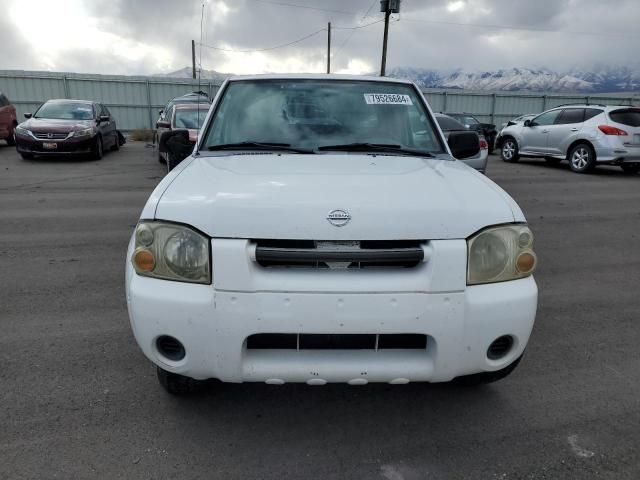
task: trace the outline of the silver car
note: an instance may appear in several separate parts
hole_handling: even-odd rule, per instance
[[[488,143],[484,136],[479,133],[480,151],[475,157],[466,158],[461,161],[471,167],[485,174],[488,158]],[[468,131],[469,129],[453,118],[444,114],[435,113],[434,116],[446,139],[448,140],[450,133],[454,131]]]
[[[582,173],[590,171],[598,164],[619,165],[626,173],[636,173],[640,171],[640,108],[627,106],[609,106],[593,105],[571,105],[557,107],[542,113],[529,120],[507,127],[501,132],[500,149],[502,159],[507,162],[515,162],[521,157],[543,157],[550,163],[557,163],[567,159],[572,171]]]

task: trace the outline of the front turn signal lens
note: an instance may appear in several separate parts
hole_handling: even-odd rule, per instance
[[[535,268],[536,264],[536,255],[532,252],[522,252],[518,257],[516,263],[516,267],[519,272],[523,274],[527,274],[532,272]]]
[[[141,272],[151,272],[155,267],[155,259],[153,254],[149,250],[143,249],[139,249],[134,253],[133,262],[137,270]]]

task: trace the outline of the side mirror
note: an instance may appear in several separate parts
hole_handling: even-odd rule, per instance
[[[478,134],[472,131],[466,132],[458,131],[449,133],[448,142],[452,155],[457,159],[463,159],[472,157],[476,155],[480,152],[480,143]]]
[[[163,114],[164,110],[165,109],[159,109],[158,113],[161,115]]]
[[[110,121],[110,117],[106,115],[102,115],[98,117],[98,123],[104,122],[108,122]]]
[[[532,124],[531,120],[527,119],[528,120],[525,120],[523,125],[525,126],[523,127],[531,127],[532,125]]]
[[[31,113],[24,113],[24,117],[27,119],[33,118],[32,117],[33,114]]]
[[[158,121],[157,124],[157,128],[170,128],[170,123],[166,121]]]
[[[167,153],[173,161],[169,163],[174,165],[178,164],[190,155],[195,145],[189,141],[189,131],[186,129],[178,129],[164,132],[160,137],[158,148],[160,153]]]

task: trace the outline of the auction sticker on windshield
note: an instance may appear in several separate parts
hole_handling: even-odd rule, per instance
[[[397,94],[375,93],[368,93],[363,95],[367,104],[384,104],[407,105],[413,105],[410,96],[405,94]]]

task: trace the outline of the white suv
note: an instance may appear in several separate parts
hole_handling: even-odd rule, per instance
[[[337,75],[270,75],[232,78],[222,86],[210,110],[195,149],[162,180],[149,198],[130,242],[126,261],[126,296],[133,333],[144,354],[158,366],[158,379],[170,393],[186,393],[207,378],[231,382],[305,382],[313,386],[337,381],[359,386],[371,382],[448,381],[458,377],[470,383],[495,381],[507,375],[517,366],[528,342],[536,314],[537,288],[532,273],[536,265],[532,234],[519,207],[508,194],[482,174],[454,159],[477,156],[480,146],[476,132],[450,132],[447,142],[420,90],[410,82],[386,78]],[[177,156],[188,146],[188,132],[175,130],[162,135],[159,147]]]
[[[583,173],[590,171],[598,164],[619,165],[626,173],[637,173],[640,169],[640,107],[592,105],[574,105],[557,107],[542,113],[530,120],[507,127],[501,131],[499,147],[502,159],[507,162],[516,162],[519,157],[544,157],[549,163],[557,163],[566,159],[574,172]]]

